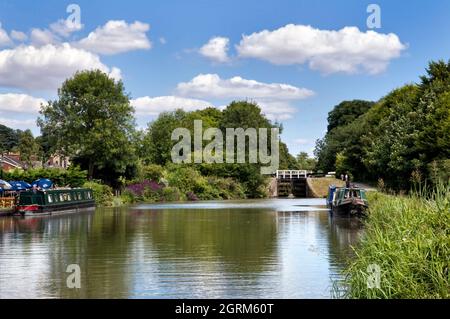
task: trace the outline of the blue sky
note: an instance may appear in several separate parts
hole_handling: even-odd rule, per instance
[[[161,111],[183,105],[188,110],[211,105],[222,107],[234,99],[247,98],[259,102],[264,112],[284,125],[283,139],[293,154],[303,151],[311,153],[316,139],[323,136],[327,123],[327,113],[342,100],[359,99],[377,100],[394,88],[418,80],[429,60],[450,59],[450,1],[244,1],[53,1],[0,1],[0,123],[17,128],[31,128],[35,134],[40,134],[34,123],[40,101],[55,98],[60,81],[79,68],[100,68],[123,81],[136,107],[137,124],[142,128]],[[65,34],[62,27],[68,16],[66,7],[75,2],[81,10],[80,25]],[[377,3],[381,9],[381,28],[369,29],[366,22],[369,15],[366,10],[370,3]]]

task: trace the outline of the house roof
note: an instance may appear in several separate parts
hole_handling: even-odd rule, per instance
[[[20,161],[16,160],[13,158],[7,155],[2,155],[4,156],[0,156],[0,163],[5,163],[11,166],[18,168],[23,168],[24,166],[24,164]]]

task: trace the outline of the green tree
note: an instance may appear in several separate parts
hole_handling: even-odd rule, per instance
[[[297,164],[298,169],[309,170],[315,170],[316,168],[317,162],[315,158],[310,158],[307,152],[300,152],[297,156],[296,158]]]
[[[13,148],[18,146],[19,142],[19,136],[21,132],[20,130],[14,130],[4,125],[0,124],[0,152],[3,153],[9,151],[11,151]]]
[[[42,106],[40,113],[43,116],[38,119],[38,124],[44,132],[52,136],[56,143],[56,149],[62,154],[73,158],[81,164],[87,166],[89,178],[97,177],[97,171],[104,170],[107,175],[117,179],[120,175],[125,173],[130,163],[134,161],[134,150],[133,137],[135,124],[133,115],[134,111],[121,81],[115,81],[106,74],[98,70],[79,72],[64,82],[62,86],[58,91],[58,99]]]
[[[35,159],[39,153],[40,149],[39,145],[36,141],[31,131],[28,129],[20,133],[19,138],[18,150],[20,154],[21,161],[25,163],[29,169],[32,165],[33,159]]]
[[[171,140],[171,135],[174,129],[181,127],[187,113],[180,109],[173,112],[164,112],[160,114],[156,120],[148,124],[147,130],[143,138],[141,151],[139,152],[145,164],[157,164],[163,166],[171,161],[171,151],[176,142]]]
[[[362,161],[362,143],[361,138],[364,131],[364,124],[359,120],[374,106],[374,102],[357,100],[345,101],[337,105],[329,112],[328,119],[329,124],[325,137],[316,142],[316,147],[314,152],[318,160],[317,168],[323,171],[335,171],[336,155],[340,152],[344,152],[346,155],[347,162],[352,162],[354,176],[361,176],[364,172]]]
[[[375,103],[370,101],[358,100],[354,100],[350,101],[344,101],[334,107],[332,111],[328,115],[328,124],[327,131],[330,132],[337,127],[344,126],[351,123],[361,115],[367,112]]]

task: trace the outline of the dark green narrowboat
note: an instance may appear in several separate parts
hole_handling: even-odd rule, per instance
[[[332,185],[329,189],[327,200],[327,205],[333,213],[336,213],[340,215],[355,216],[362,216],[367,213],[368,205],[368,201],[366,195],[366,193],[364,189],[354,187],[350,188],[346,188],[336,187]]]
[[[33,190],[21,192],[19,196],[18,203],[15,210],[15,215],[28,216],[32,216],[48,214],[76,212],[82,210],[90,209],[95,207],[95,202],[92,190],[83,188],[76,188],[74,189],[63,189],[41,190]]]

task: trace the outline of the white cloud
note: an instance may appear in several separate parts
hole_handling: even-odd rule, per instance
[[[42,30],[43,29],[33,28],[31,32],[31,41],[33,45],[38,46],[39,46],[56,43],[58,42],[58,40],[52,32],[46,29]]]
[[[51,24],[50,27],[51,31],[59,35],[59,36],[66,37],[70,36],[71,33],[79,31],[83,28],[83,25],[79,23],[75,23],[71,21],[61,19],[56,22]]]
[[[406,48],[400,41],[397,35],[392,33],[383,34],[372,31],[361,32],[357,27],[345,27],[338,31],[317,29],[310,26],[290,24],[273,31],[266,30],[248,35],[244,35],[239,44],[236,48],[240,57],[263,59],[277,65],[308,64],[310,68],[326,73],[342,72],[349,73],[364,71],[374,74],[384,71],[391,60],[400,56],[402,50]]]
[[[237,76],[229,79],[222,79],[216,74],[200,74],[188,82],[182,82],[177,85],[176,91],[180,96],[210,99],[247,99],[251,101],[255,101],[261,108],[263,112],[269,119],[276,120],[283,120],[290,119],[296,111],[296,108],[290,104],[292,101],[304,99],[314,95],[313,91],[303,88],[296,87],[288,84],[278,83],[265,83],[246,79]]]
[[[164,45],[167,44],[167,40],[163,37],[160,37],[159,40],[160,43]]]
[[[16,129],[32,128],[36,127],[36,119],[24,119],[18,120],[20,119],[2,118],[0,116],[0,124],[4,125],[11,128]]]
[[[131,100],[131,103],[135,109],[137,114],[145,115],[149,115],[153,116],[166,111],[173,111],[177,109],[182,109],[186,111],[193,111],[213,106],[212,104],[206,101],[194,99],[180,97],[174,96],[168,96],[150,97],[146,96]]]
[[[15,87],[25,89],[57,89],[65,79],[72,76],[76,71],[90,69],[99,69],[104,72],[110,73],[110,69],[100,61],[98,56],[90,52],[72,47],[66,43],[59,45],[49,44],[41,47],[27,46],[23,45],[13,49],[4,50],[0,51],[0,86]],[[110,75],[115,77],[120,76],[120,69],[113,68]]]
[[[141,49],[151,49],[151,43],[146,34],[150,27],[148,24],[137,21],[131,24],[129,24],[122,20],[112,20],[107,22],[104,26],[99,27],[85,38],[79,41],[75,46],[100,54],[110,55]]]
[[[12,43],[12,42],[6,31],[2,28],[2,24],[0,22],[0,47],[10,46]]]
[[[40,105],[46,102],[44,99],[31,96],[24,94],[7,93],[5,94],[0,94],[0,113],[4,112],[11,113],[11,112],[16,113],[22,113],[37,114],[40,109]]]
[[[253,80],[248,80],[238,76],[228,79],[222,79],[216,74],[199,74],[190,81],[179,83],[176,90],[181,96],[189,96],[205,98],[246,98],[255,99],[262,98],[271,99],[294,100],[306,98],[314,94],[311,90],[296,87],[291,85],[279,83],[264,83]]]
[[[24,32],[13,30],[10,33],[11,38],[17,41],[23,42],[27,40],[28,37],[27,36]]]
[[[216,62],[224,63],[229,61],[229,58],[227,54],[229,47],[229,39],[224,37],[215,37],[208,40],[210,41],[200,48],[199,53],[204,56]]]
[[[311,141],[307,139],[302,138],[298,138],[298,139],[293,140],[293,143],[296,145],[306,145],[311,144]]]
[[[152,97],[144,96],[146,97],[141,97],[131,100],[131,104],[135,109],[137,115],[150,116],[156,116],[162,112],[169,112],[181,109],[188,112],[204,109],[210,107],[216,107],[213,103],[203,100],[187,98],[176,96],[166,96]],[[262,112],[271,120],[278,120],[278,121],[290,119],[297,110],[286,102],[273,102],[263,101],[257,103],[261,108]],[[224,105],[216,108],[223,110],[227,107]]]

